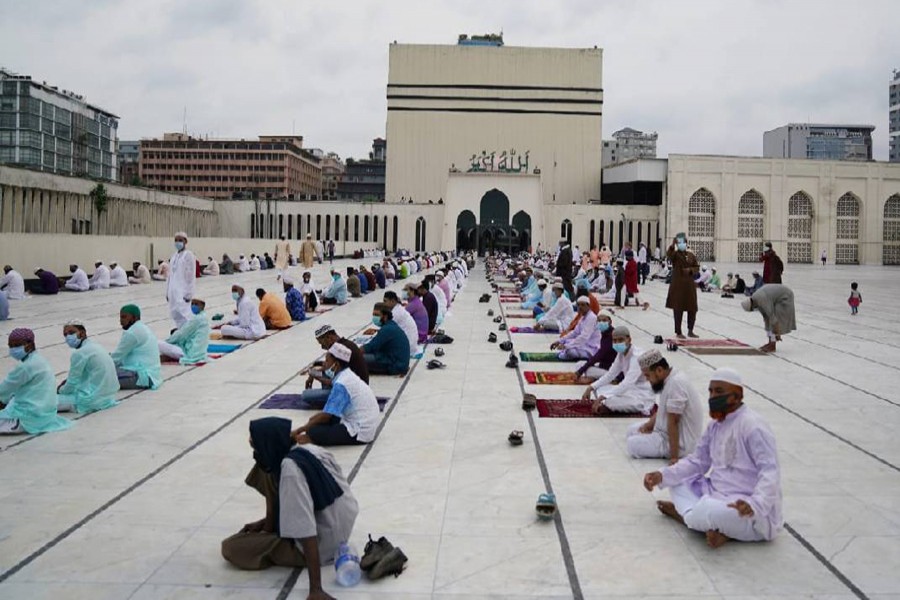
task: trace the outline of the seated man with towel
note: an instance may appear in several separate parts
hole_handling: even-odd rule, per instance
[[[616,358],[605,375],[590,385],[583,394],[582,399],[589,400],[595,398],[592,408],[593,412],[600,413],[604,411],[649,414],[655,402],[653,391],[649,382],[641,370],[638,358],[644,352],[633,345],[629,329],[624,326],[618,326],[613,331],[613,347],[617,354]],[[613,383],[621,377],[618,385]]]

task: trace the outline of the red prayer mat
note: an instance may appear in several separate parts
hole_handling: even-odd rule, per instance
[[[578,379],[574,371],[563,372],[549,371],[524,371],[523,376],[527,383],[537,385],[586,385],[586,383],[577,383]],[[591,378],[584,378],[585,381],[589,379],[594,380]]]
[[[605,410],[599,413],[595,414],[591,411],[592,401],[572,400],[553,400],[537,399],[536,406],[539,416],[543,418],[644,418],[644,415],[640,413],[624,413]]]
[[[514,313],[510,312],[505,314],[506,318],[513,318],[530,319],[534,318],[533,314],[529,313]]]
[[[683,340],[675,338],[667,338],[666,343],[674,343],[681,347],[692,348],[698,347],[709,348],[747,348],[751,346],[738,340],[734,339],[707,339],[687,338]]]

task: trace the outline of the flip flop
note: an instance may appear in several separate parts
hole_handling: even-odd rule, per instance
[[[543,520],[552,520],[556,514],[557,506],[555,495],[551,493],[542,493],[539,497],[536,504],[535,509],[538,517]]]
[[[509,443],[513,446],[519,446],[523,444],[524,431],[514,430],[509,434],[508,439]]]
[[[436,359],[431,359],[426,364],[427,369],[439,369],[444,368],[447,366],[440,361]]]

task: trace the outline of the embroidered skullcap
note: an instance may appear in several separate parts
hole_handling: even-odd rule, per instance
[[[728,367],[723,367],[715,370],[711,376],[709,381],[717,381],[731,384],[739,387],[743,387],[742,376],[735,370]]]
[[[137,318],[141,318],[141,313],[140,309],[137,305],[133,304],[127,304],[120,309],[120,313],[132,315]]]
[[[741,301],[741,305],[744,310],[748,312],[751,312],[753,308],[752,305],[752,301],[750,297],[747,297]]]
[[[186,241],[188,238],[186,232],[182,231],[180,231],[175,234],[174,238],[178,238],[180,237],[185,239]]]
[[[339,343],[335,343],[329,348],[328,353],[335,357],[337,359],[347,364],[350,361],[352,352],[348,347],[338,342]]]
[[[590,299],[586,296],[581,296],[577,298],[576,303],[581,304],[590,304]]]
[[[652,349],[639,356],[639,366],[643,369],[649,369],[663,360],[662,354],[657,349]]]
[[[316,338],[320,338],[324,336],[329,333],[332,333],[336,330],[330,325],[326,324],[316,329],[315,334],[314,334]]]
[[[18,342],[33,343],[35,340],[34,332],[30,329],[26,328],[15,328],[10,333],[8,339],[9,343]]]
[[[64,325],[64,327],[77,327],[84,328],[83,322],[80,320],[76,319],[72,319],[67,321]]]
[[[613,337],[631,337],[629,329],[625,326],[621,326],[614,327],[613,333]]]
[[[537,285],[540,286],[545,286],[547,285],[547,281],[544,279],[540,279],[537,281]]]

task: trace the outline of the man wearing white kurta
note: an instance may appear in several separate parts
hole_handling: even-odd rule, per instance
[[[70,265],[70,271],[72,275],[69,280],[65,283],[64,287],[66,290],[79,292],[88,291],[90,288],[90,283],[86,273],[84,270],[73,264],[74,265]]]
[[[212,257],[208,257],[208,263],[206,267],[202,270],[202,274],[206,276],[218,276],[220,273],[220,267],[218,262]]]
[[[275,247],[275,257],[274,257],[277,276],[277,280],[281,280],[282,275],[288,266],[289,257],[291,253],[291,248],[289,243],[284,236],[281,236]]]
[[[588,387],[583,396],[583,400],[588,400],[593,396],[595,400],[592,407],[594,412],[601,412],[607,410],[613,412],[641,413],[648,416],[654,404],[654,395],[650,384],[641,371],[638,357],[643,354],[642,350],[633,345],[628,327],[620,326],[613,329],[613,347],[617,353],[616,358],[605,375],[598,379]],[[617,386],[613,384],[620,374],[623,378]]]
[[[110,272],[109,268],[103,265],[102,261],[95,261],[95,271],[90,281],[90,289],[94,290],[97,289],[108,289],[110,286]]]
[[[178,232],[175,236],[175,245],[176,251],[172,256],[169,262],[169,273],[166,294],[170,315],[178,329],[193,317],[189,303],[195,294],[196,260],[192,252],[186,249],[188,240],[185,232]]]
[[[4,275],[0,279],[0,290],[4,291],[8,300],[18,300],[25,299],[25,289],[23,277],[9,265],[4,266]]]
[[[564,331],[571,323],[575,316],[575,312],[571,303],[564,293],[564,288],[562,284],[557,282],[552,285],[552,291],[554,298],[549,309],[538,317],[536,325],[539,329],[551,331]]]
[[[232,290],[232,297],[237,302],[236,317],[220,328],[223,337],[252,340],[261,339],[265,334],[265,323],[260,315],[257,303],[245,294],[245,290],[241,286],[233,285]]]
[[[148,284],[152,283],[151,273],[147,267],[141,263],[135,262],[133,265],[133,276],[128,278],[129,283],[134,284]]]
[[[384,303],[391,307],[391,312],[393,316],[393,320],[400,328],[408,339],[410,350],[410,356],[415,355],[418,351],[418,329],[414,320],[410,314],[402,305],[399,298],[394,291],[389,291],[384,294],[383,299]]]
[[[129,285],[127,273],[115,260],[110,265],[111,268],[110,273],[110,287],[126,287]]]
[[[626,432],[626,444],[630,455],[635,458],[670,458],[670,464],[693,451],[702,432],[704,423],[704,408],[700,395],[682,372],[670,366],[660,352],[654,349],[643,353],[638,359],[641,370],[655,392],[659,393],[656,412],[648,421],[631,425]]]

